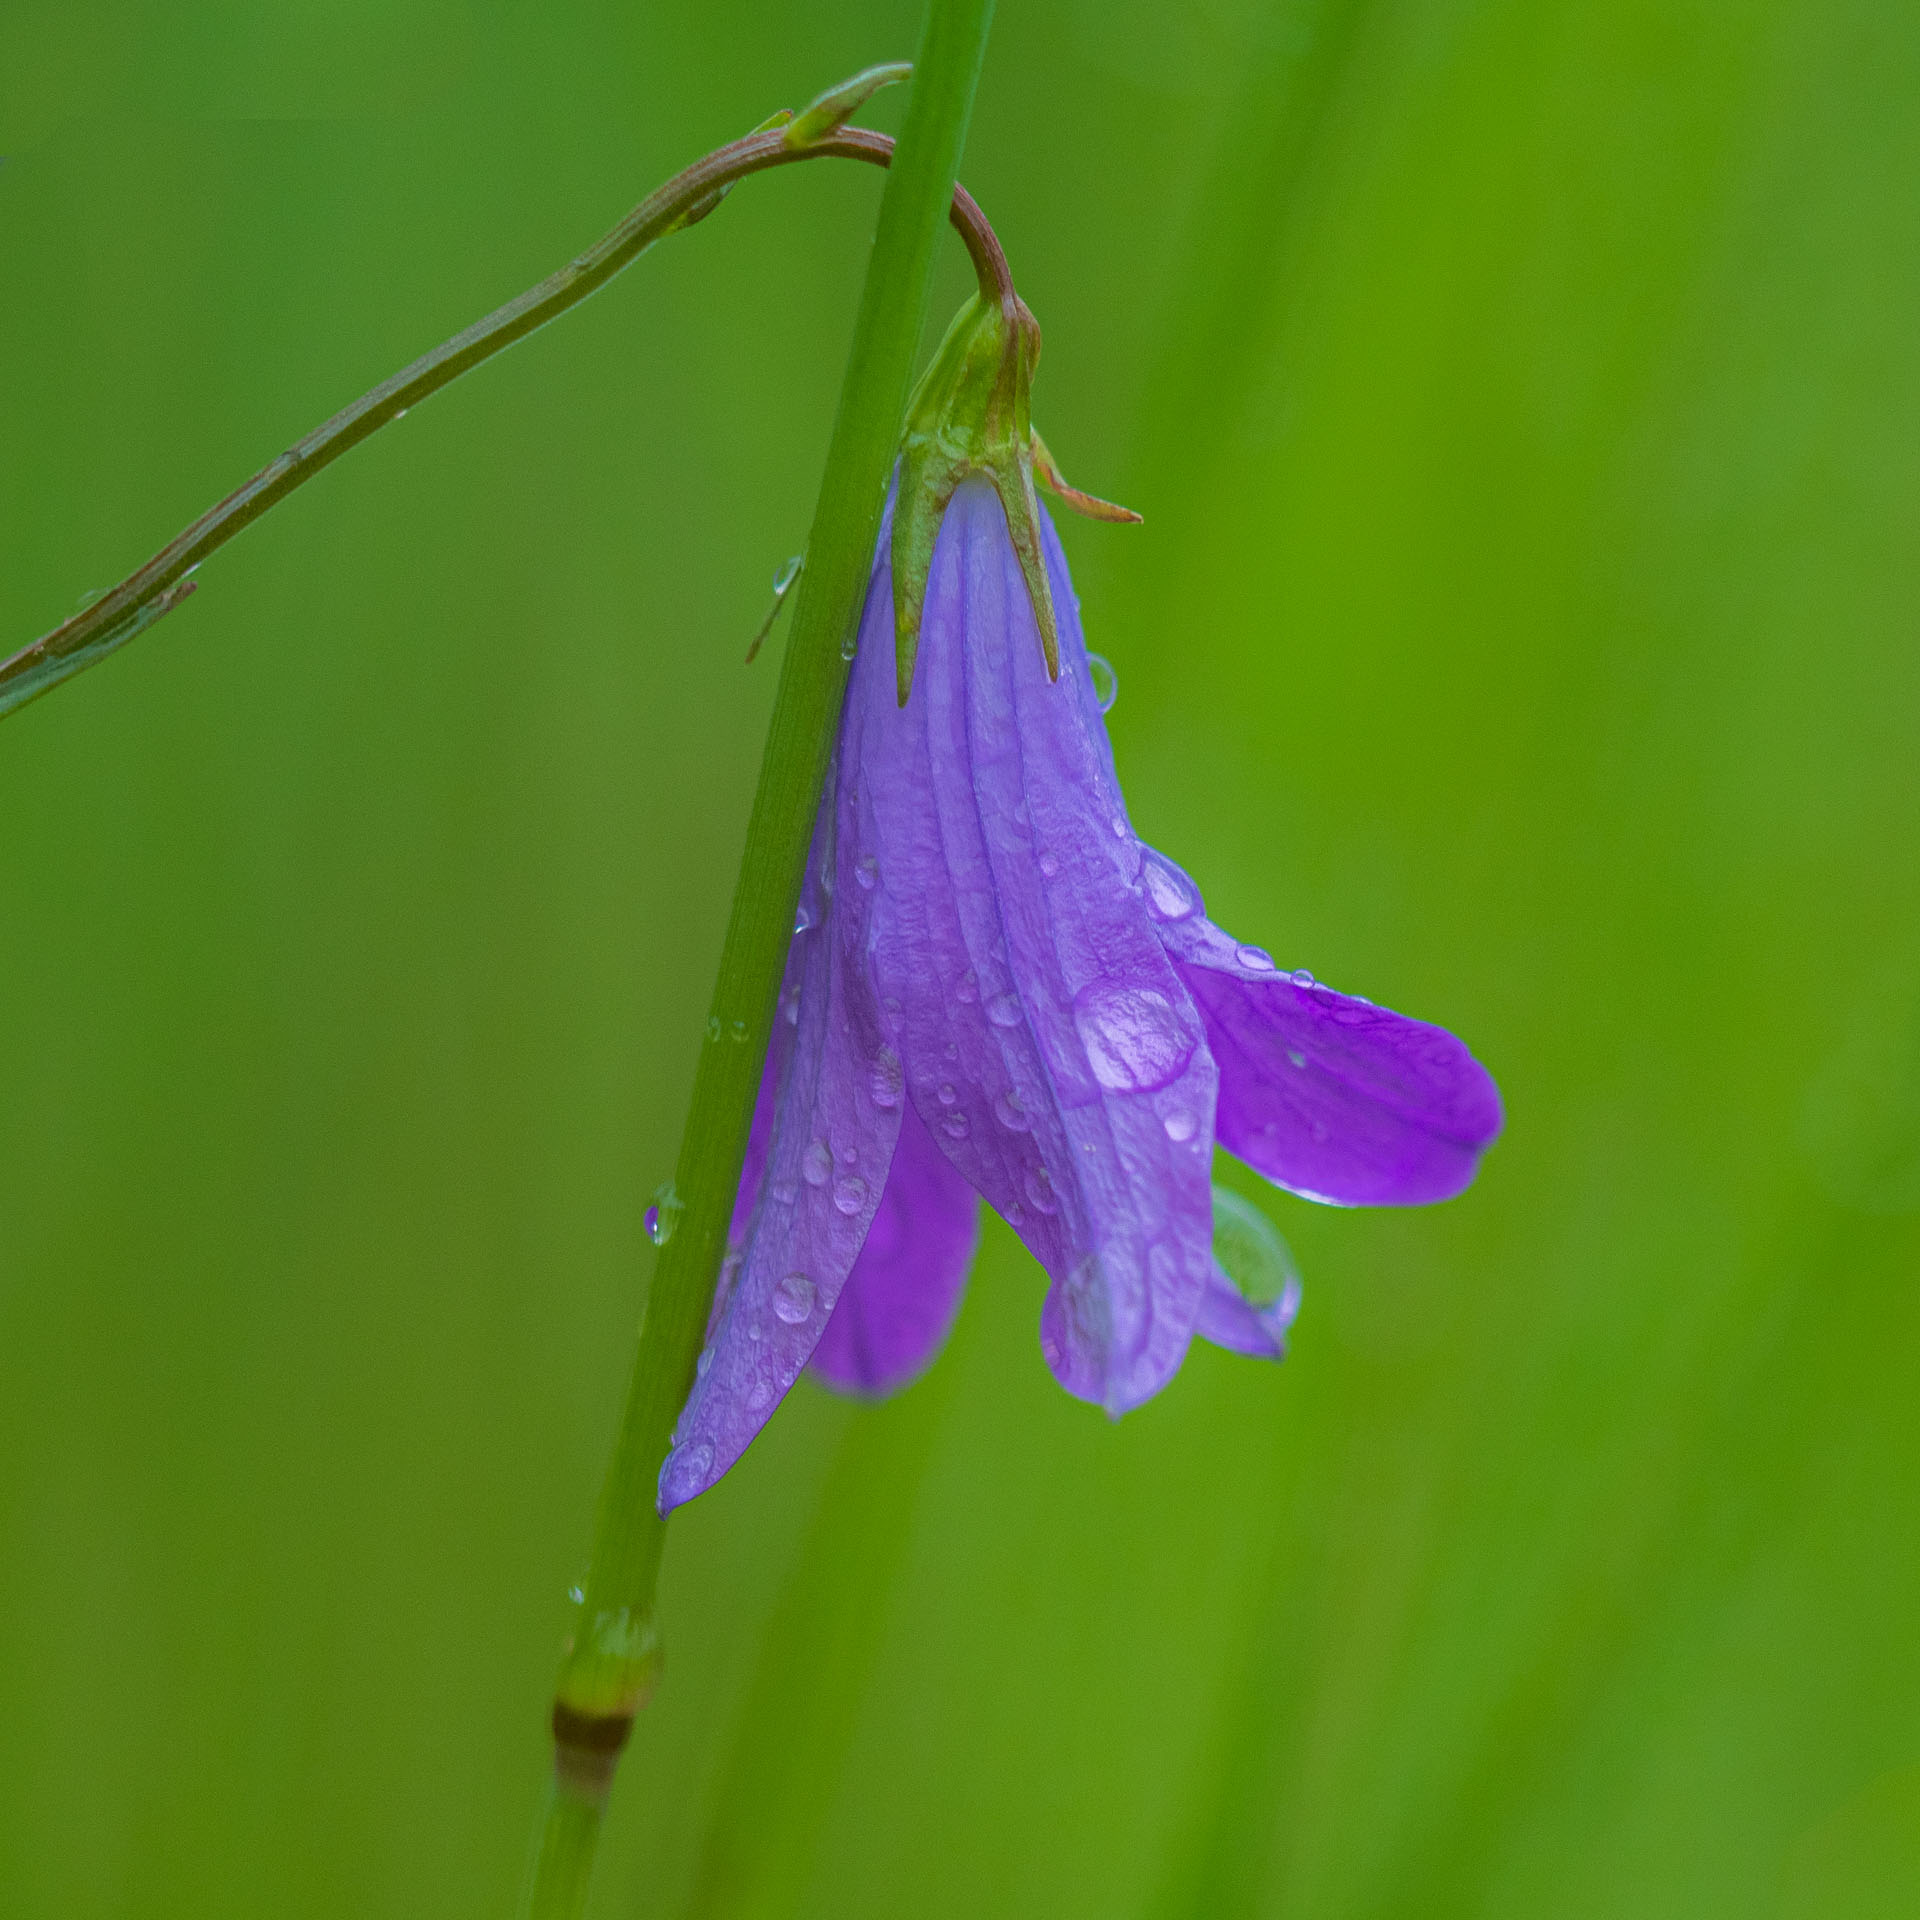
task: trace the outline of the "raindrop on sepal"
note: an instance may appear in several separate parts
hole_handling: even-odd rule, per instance
[[[1086,657],[1093,690],[1098,709],[1103,715],[1111,711],[1117,699],[1118,687],[1117,675],[1110,662],[1101,655],[1089,652]]]
[[[1262,1210],[1238,1193],[1216,1184],[1213,1188],[1213,1254],[1217,1265],[1249,1304],[1259,1311],[1276,1335],[1284,1331],[1296,1312],[1302,1284],[1294,1258],[1284,1239]]]
[[[657,1247],[664,1247],[671,1238],[681,1216],[685,1209],[673,1183],[669,1181],[657,1189],[653,1201],[645,1211],[643,1222],[648,1238]]]

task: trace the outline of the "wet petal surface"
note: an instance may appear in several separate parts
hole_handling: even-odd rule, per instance
[[[972,1187],[942,1153],[910,1104],[903,1112],[890,1175],[867,1238],[812,1355],[811,1370],[838,1391],[877,1397],[900,1389],[925,1370],[946,1339],[959,1306],[979,1232],[979,1201]]]
[[[1184,1356],[1211,1267],[1208,1158],[1216,1078],[1200,1018],[1135,887],[1139,854],[1117,789],[1066,569],[1050,527],[1044,529],[1061,633],[1062,680],[1048,683],[1028,601],[997,498],[979,482],[954,495],[933,560],[913,694],[904,710],[895,705],[884,568],[869,603],[851,697],[847,751],[857,758],[863,826],[876,857],[872,952],[879,994],[898,1009],[909,1095],[940,1150],[1015,1228],[1054,1280],[1042,1317],[1042,1348],[1063,1385],[1118,1413],[1163,1386]]]
[[[1264,951],[1239,943],[1206,918],[1194,883],[1162,856],[1151,853],[1143,870],[1171,903],[1177,897],[1192,904],[1160,925],[1161,936],[1205,1019],[1208,1043],[1220,1071],[1217,1140],[1272,1181],[1306,1197],[1342,1205],[1416,1205],[1452,1197],[1472,1182],[1480,1155],[1501,1130],[1502,1104],[1491,1076],[1452,1033],[1276,968]]]
[[[660,1476],[659,1505],[663,1514],[708,1488],[736,1461],[811,1357],[860,1250],[887,1182],[900,1125],[902,1069],[874,996],[867,962],[869,905],[855,874],[865,851],[843,788],[822,812],[810,858],[805,897],[825,907],[815,924],[796,934],[770,1057],[776,1078],[769,1120],[761,1123],[765,1167],[755,1193],[743,1177],[742,1196],[752,1193],[739,1252],[729,1256],[694,1386],[682,1411]]]

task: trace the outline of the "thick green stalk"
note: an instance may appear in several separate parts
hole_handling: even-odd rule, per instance
[[[604,1797],[623,1740],[660,1670],[654,1596],[665,1531],[654,1497],[672,1426],[688,1392],[725,1240],[812,832],[846,684],[842,642],[858,618],[930,293],[934,246],[951,197],[991,17],[992,0],[931,0],[902,133],[890,168],[785,656],[676,1175],[680,1212],[656,1267],[621,1425],[601,1499],[578,1628],[562,1667],[555,1701],[556,1787],[527,1911],[537,1920],[578,1914],[587,1879],[578,1854],[592,1849],[595,1827],[578,1813]]]

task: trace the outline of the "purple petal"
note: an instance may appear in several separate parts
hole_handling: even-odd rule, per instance
[[[1480,1155],[1502,1128],[1502,1107],[1494,1080],[1452,1033],[1277,969],[1261,950],[1240,944],[1207,919],[1191,879],[1150,850],[1142,866],[1142,890],[1160,922],[1160,934],[1205,1018],[1208,1042],[1220,1069],[1217,1140],[1268,1178],[1306,1198],[1342,1205],[1415,1205],[1452,1197],[1472,1182]]]
[[[978,1201],[971,1187],[944,1156],[910,1105],[902,1114],[899,1138],[884,1193],[863,1247],[811,1358],[812,1371],[839,1391],[871,1397],[885,1396],[905,1386],[929,1365],[946,1338],[959,1305],[978,1235]]]
[[[1286,1356],[1286,1334],[1297,1314],[1302,1292],[1297,1278],[1291,1280],[1279,1298],[1266,1306],[1256,1306],[1246,1299],[1216,1264],[1203,1297],[1195,1331],[1214,1345],[1248,1356],[1278,1360]]]
[[[709,1338],[660,1475],[659,1508],[664,1514],[708,1488],[736,1461],[793,1383],[819,1340],[878,1208],[902,1119],[902,1075],[898,1056],[883,1029],[868,970],[869,897],[857,878],[864,852],[847,795],[830,786],[810,855],[806,898],[825,907],[815,926],[796,936],[776,1027],[777,1084],[764,1137],[764,1178],[753,1197],[738,1255],[730,1255],[718,1289]]]
[[[1041,1325],[1047,1359],[1068,1389],[1117,1413],[1151,1396],[1181,1363],[1211,1268],[1210,1145],[1216,1076],[1199,1016],[1134,885],[1139,857],[1113,775],[1063,557],[1046,528],[1064,668],[1059,685],[1047,682],[1032,614],[998,500],[985,483],[969,482],[952,499],[933,558],[913,695],[904,711],[895,705],[889,590],[885,565],[876,570],[850,696],[846,751],[858,760],[862,822],[876,859],[873,961],[878,990],[896,1007],[912,1102],[944,1155],[1016,1229],[1053,1279]]]

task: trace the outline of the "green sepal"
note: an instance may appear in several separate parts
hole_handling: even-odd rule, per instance
[[[940,524],[958,484],[975,473],[989,481],[999,498],[1025,583],[1050,680],[1058,680],[1060,668],[1057,622],[1045,560],[1036,480],[1073,509],[1099,519],[1138,522],[1140,515],[1069,487],[1031,421],[1031,387],[1042,344],[1038,325],[1018,295],[975,294],[956,316],[910,402],[902,440],[891,552],[898,702],[904,706],[910,696],[925,596]]]
[[[910,402],[903,436],[891,555],[895,620],[897,693],[903,707],[910,694],[925,595],[940,524],[957,485],[976,472],[988,479],[1000,497],[1032,602],[1050,677],[1058,678],[1057,632],[1039,537],[1039,520],[1031,476],[1030,386],[1040,350],[1040,328],[1018,297],[994,298],[976,293],[956,316]]]
[[[835,132],[876,92],[911,77],[911,63],[897,62],[872,66],[820,95],[788,123],[784,138],[787,147],[806,148]]]

